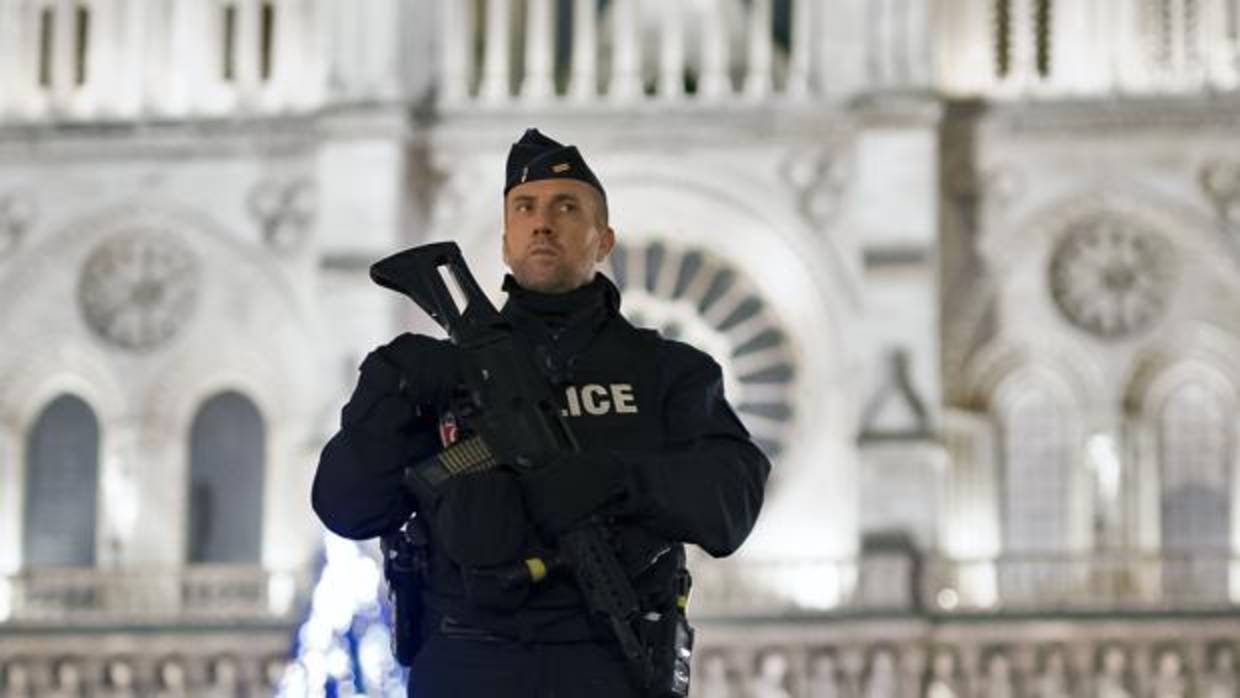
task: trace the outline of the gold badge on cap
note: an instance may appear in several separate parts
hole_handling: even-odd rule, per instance
[[[572,166],[568,163],[558,163],[560,164],[553,165],[551,169],[553,173],[559,174],[570,170]]]

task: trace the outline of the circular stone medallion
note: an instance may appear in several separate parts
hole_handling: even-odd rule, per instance
[[[1149,328],[1163,315],[1169,300],[1173,279],[1173,250],[1171,245],[1157,233],[1125,220],[1108,217],[1095,217],[1074,225],[1064,234],[1053,252],[1049,271],[1051,292],[1056,305],[1068,321],[1081,328],[1106,339],[1118,339]]]
[[[79,277],[78,300],[88,326],[105,340],[122,348],[139,351],[150,350],[168,341],[183,327],[193,311],[198,293],[198,264],[192,253],[169,233],[151,229],[138,229],[116,235],[99,244],[87,258]]]

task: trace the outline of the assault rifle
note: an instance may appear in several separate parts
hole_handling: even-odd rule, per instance
[[[371,267],[371,278],[380,285],[408,296],[448,332],[449,338],[463,352],[465,400],[453,405],[462,437],[434,457],[406,468],[405,483],[416,495],[433,495],[445,481],[456,476],[503,466],[520,470],[539,467],[535,459],[548,452],[581,450],[561,411],[551,385],[529,356],[515,345],[511,328],[478,286],[455,243],[445,242],[416,247],[381,260]],[[637,630],[642,617],[639,599],[601,525],[587,523],[562,534],[556,542],[559,552],[555,560],[530,559],[515,567],[525,583],[536,583],[559,566],[570,571],[590,610],[612,629],[633,676],[653,696],[685,696],[688,688],[687,661],[680,662],[673,671],[662,657],[654,657]]]

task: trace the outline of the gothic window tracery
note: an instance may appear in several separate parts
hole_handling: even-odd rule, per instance
[[[87,404],[76,396],[65,394],[54,399],[41,413],[28,435],[27,452],[24,535],[24,552],[27,565],[31,567],[62,566],[90,566],[95,564],[96,509],[100,431],[95,414]]]
[[[238,392],[229,391],[217,394],[203,403],[192,424],[190,450],[188,561],[192,563],[257,563],[260,559],[260,550],[265,454],[265,428],[261,415],[251,400]]]
[[[1072,451],[1062,406],[1047,389],[1037,386],[1026,386],[1003,413],[1004,493],[1003,537],[1005,550],[1018,553],[1025,552],[1062,550],[1068,543],[1069,500]]]
[[[1199,383],[1187,383],[1174,391],[1163,405],[1160,423],[1161,466],[1163,489],[1163,544],[1168,547],[1226,547],[1230,509],[1227,500],[1230,484],[1228,463],[1229,439],[1226,417],[1219,402],[1209,389]]]
[[[1161,537],[1166,561],[1163,573],[1165,590],[1172,595],[1220,595],[1226,592],[1232,511],[1230,503],[1231,479],[1229,417],[1219,399],[1209,388],[1198,382],[1188,382],[1174,390],[1162,405],[1159,417],[1159,453],[1161,480]]]

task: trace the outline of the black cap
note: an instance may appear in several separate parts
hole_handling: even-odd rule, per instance
[[[588,166],[575,146],[566,146],[543,134],[536,129],[531,128],[526,130],[520,139],[512,145],[507,159],[504,195],[516,186],[527,182],[548,179],[575,179],[596,188],[606,199],[606,193],[598,179]]]

